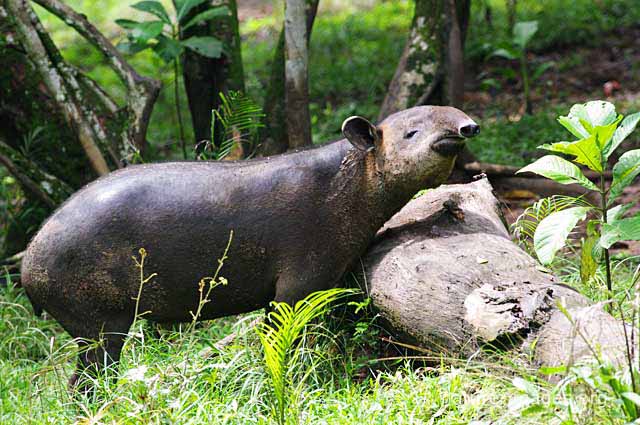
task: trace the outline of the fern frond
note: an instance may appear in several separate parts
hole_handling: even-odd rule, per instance
[[[221,144],[214,153],[214,159],[220,160],[227,156],[234,148],[239,143],[244,143],[250,145],[254,144],[257,134],[257,130],[265,126],[261,121],[265,116],[261,107],[252,99],[240,92],[234,91],[230,91],[226,96],[223,92],[219,93],[221,104],[218,109],[212,111],[212,124],[211,128],[212,144],[216,126],[220,126],[223,134]]]
[[[532,252],[532,243],[535,232],[539,223],[546,217],[553,213],[575,206],[593,206],[583,197],[575,197],[560,195],[556,195],[546,198],[542,198],[526,209],[522,213],[510,227],[518,243],[530,252]]]
[[[289,372],[298,362],[300,339],[308,325],[315,319],[323,315],[328,311],[331,304],[342,298],[358,293],[358,290],[343,288],[335,288],[313,293],[297,303],[292,307],[286,303],[272,303],[273,310],[269,313],[268,322],[264,322],[258,325],[257,330],[264,352],[265,363],[272,382],[275,399],[275,409],[279,423],[284,423],[284,417],[287,404]]]

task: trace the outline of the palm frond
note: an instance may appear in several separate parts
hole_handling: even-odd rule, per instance
[[[562,195],[555,195],[550,197],[542,198],[526,209],[523,212],[511,226],[511,229],[518,243],[530,252],[532,252],[532,243],[535,232],[539,223],[546,217],[553,213],[575,206],[593,206],[583,197],[574,197]]]

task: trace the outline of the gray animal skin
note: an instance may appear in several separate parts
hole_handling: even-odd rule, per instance
[[[190,311],[195,311],[199,302],[198,281],[214,272],[233,229],[234,237],[222,273],[230,283],[215,288],[199,319],[211,319],[267,307],[272,300],[294,303],[312,292],[335,286],[349,265],[362,255],[380,227],[421,189],[440,185],[450,174],[456,154],[464,145],[464,139],[476,135],[480,127],[461,111],[450,107],[422,106],[396,113],[376,127],[362,117],[351,117],[343,123],[344,139],[318,148],[261,159],[235,162],[175,162],[137,165],[111,173],[77,192],[49,218],[28,246],[22,265],[22,283],[35,308],[49,312],[73,337],[92,340],[102,339],[103,344],[80,355],[79,369],[118,360],[124,339],[134,318],[136,298],[140,284],[139,271],[131,258],[143,247],[148,252],[145,274],[158,273],[143,288],[138,312],[148,312],[144,318],[159,322],[191,322]]]

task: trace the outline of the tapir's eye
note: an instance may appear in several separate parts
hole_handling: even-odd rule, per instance
[[[407,132],[404,137],[406,139],[410,139],[419,131],[415,130],[413,130],[408,132]]]

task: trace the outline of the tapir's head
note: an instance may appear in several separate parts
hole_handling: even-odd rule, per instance
[[[481,129],[471,118],[456,108],[440,106],[421,106],[405,110],[392,115],[376,126],[365,119],[357,116],[351,117],[344,121],[342,128],[343,133],[355,148],[369,152],[375,156],[377,171],[383,175],[386,181],[402,184],[434,187],[448,178],[457,154],[463,149],[466,140],[478,134]],[[414,188],[407,186],[406,191]]]

